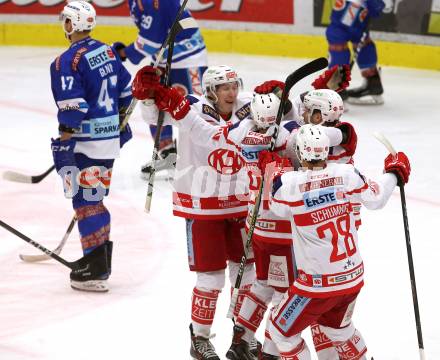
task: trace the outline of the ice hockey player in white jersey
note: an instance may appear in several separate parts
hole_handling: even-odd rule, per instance
[[[353,158],[357,145],[357,134],[352,124],[339,120],[344,113],[344,104],[340,95],[335,91],[328,89],[311,90],[303,97],[304,112],[303,117],[305,123],[309,123],[315,125],[324,125],[326,130],[329,127],[336,127],[341,130],[344,138],[341,144],[336,146],[330,146],[327,162],[331,163],[333,162],[350,164],[354,163]],[[319,360],[333,360],[338,356],[331,342],[318,324],[312,324],[311,329],[314,346]],[[356,229],[358,229],[361,223],[360,212],[361,204],[353,202],[352,206]],[[288,148],[293,152],[297,145],[291,144]]]
[[[247,342],[255,333],[261,322],[269,303],[276,304],[293,281],[294,277],[294,260],[292,256],[292,246],[290,220],[277,217],[269,208],[267,200],[263,200],[258,215],[254,230],[252,242],[255,260],[257,279],[244,301],[237,319],[237,325],[234,330],[239,331],[237,327],[245,328],[245,333],[241,338]],[[331,90],[319,90],[320,94],[329,94],[326,107],[322,97],[316,105],[313,97],[308,95],[318,90],[313,90],[307,94],[307,101],[299,105],[294,105],[293,114],[298,114],[302,110],[301,121],[317,123],[321,123],[324,119],[330,122],[339,118],[343,111],[343,103],[337,93]],[[289,148],[295,146],[297,126],[290,126],[291,133],[287,135],[287,150],[286,145],[285,127],[290,123],[283,123],[277,142],[281,142],[273,153],[259,153],[267,158],[272,157],[285,167],[291,167],[290,162],[277,156],[277,153],[288,156],[292,163],[297,163],[296,156],[292,156]],[[345,156],[352,155],[356,147],[356,136],[347,136],[347,132],[341,132],[339,128],[329,126],[324,129],[331,139],[331,149],[338,147],[344,149]],[[329,344],[319,330],[319,325],[311,329],[314,335],[315,348],[320,360],[330,359],[332,355]],[[261,358],[269,360],[274,359],[279,359],[277,350],[270,338],[266,337],[263,346]],[[231,345],[231,359],[241,359],[247,344],[238,343]],[[254,101],[251,107],[254,118],[258,118],[259,103]],[[254,185],[252,190],[258,191],[259,172],[254,172],[253,181]],[[340,105],[331,100],[335,97],[340,99]],[[247,220],[248,227],[252,211],[251,207]],[[255,89],[261,91],[261,86]],[[263,115],[265,111],[260,111]],[[251,195],[251,199],[256,197]]]
[[[280,101],[274,94],[254,94],[250,109],[252,116],[248,118],[249,108],[241,115],[242,121],[224,124],[213,122],[212,118],[208,123],[199,113],[213,114],[213,110],[207,111],[212,106],[211,101],[203,104],[204,99],[192,95],[188,97],[193,109],[175,123],[179,127],[181,132],[190,134],[193,142],[204,148],[209,143],[214,143],[217,148],[228,147],[235,151],[242,163],[241,180],[247,190],[239,192],[240,196],[248,191],[248,187],[254,191],[258,190],[259,172],[257,165],[259,152],[269,148],[273,132],[273,128]],[[150,77],[151,68],[145,68],[143,73],[139,72],[134,82],[134,96],[143,99],[147,97],[154,87],[149,82],[158,82]],[[294,121],[286,121],[281,128],[276,145],[276,151],[283,151],[291,134],[298,126]],[[290,241],[290,225],[288,221],[275,219],[273,223],[280,222],[287,223],[285,234],[278,235],[279,225],[272,232],[272,238],[285,237],[288,243],[286,253],[291,254]],[[236,341],[236,345],[240,345],[238,349],[234,344],[228,352],[227,357],[235,360],[238,355],[235,350],[242,355],[253,350],[253,345],[250,349]],[[328,131],[333,140],[332,145],[340,144],[342,140],[341,130],[329,128]],[[254,344],[254,330],[246,333],[246,343]],[[235,341],[243,335],[242,327],[235,327]],[[169,97],[168,106],[172,96],[179,97],[172,94],[174,90],[170,89],[168,94],[158,96]],[[297,109],[292,109],[286,118],[298,112]],[[268,269],[261,271],[267,281]],[[218,75],[208,69],[206,77],[210,75]],[[284,291],[288,289],[289,281],[284,286]],[[265,259],[262,259],[261,264],[265,268]],[[270,289],[269,301],[274,289]],[[293,271],[291,271],[291,281],[293,281]],[[238,315],[238,305],[234,315]],[[182,161],[178,160],[178,168]],[[164,92],[163,88],[159,93]]]
[[[410,175],[410,164],[406,155],[401,152],[385,157],[384,174],[376,181],[368,180],[350,164],[328,163],[329,141],[321,126],[308,124],[301,127],[298,134],[296,147],[302,167],[299,171],[284,173],[274,181],[270,206],[275,213],[290,220],[292,227],[292,237],[297,269],[297,277],[279,305],[272,311],[270,329],[270,335],[280,351],[281,360],[311,360],[309,348],[301,336],[302,330],[314,323],[318,323],[335,348],[340,359],[355,360],[365,360],[367,350],[364,339],[351,320],[356,299],[363,285],[364,268],[359,249],[357,232],[352,209],[352,202],[360,202],[368,209],[379,209],[384,207],[398,182],[407,183]]]
[[[231,281],[235,281],[243,251],[245,218],[247,211],[247,199],[246,188],[240,185],[239,173],[242,168],[242,161],[231,144],[211,142],[200,142],[197,136],[183,126],[179,126],[178,156],[174,181],[173,208],[174,215],[182,217],[186,219],[188,259],[190,270],[196,272],[197,278],[192,296],[191,331],[191,356],[196,359],[204,359],[215,360],[219,359],[214,347],[210,340],[210,332],[216,310],[217,299],[225,284],[225,268],[228,267]],[[202,123],[208,126],[234,124],[248,117],[250,112],[251,93],[241,92],[242,80],[230,66],[215,66],[207,69],[202,78],[203,96],[189,96],[185,98],[174,88],[165,88],[157,82],[154,68],[148,67],[139,70],[133,82],[133,95],[140,100],[153,99],[159,109],[169,112],[176,121],[184,119],[190,110],[203,119]],[[242,284],[241,297],[248,290],[255,277],[254,267],[251,259],[246,266]],[[151,111],[156,111],[155,106],[151,106]]]

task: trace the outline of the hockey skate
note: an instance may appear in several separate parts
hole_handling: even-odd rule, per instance
[[[245,329],[237,325],[234,325],[233,330],[233,336],[232,343],[228,351],[227,350],[226,358],[232,360],[258,360],[258,346],[255,346],[256,350],[257,350],[257,354],[251,353],[249,343],[241,339],[245,333]]]
[[[221,360],[216,353],[213,345],[208,338],[200,336],[195,336],[193,330],[192,324],[190,324],[191,344],[190,354],[192,359],[201,360]]]
[[[351,90],[347,90],[347,101],[349,104],[366,105],[379,105],[385,103],[382,96],[383,90],[379,72],[378,70],[372,75],[364,78],[363,84],[359,87]]]
[[[258,357],[261,352],[262,344],[254,337],[249,343],[249,347],[250,351],[255,357],[257,360],[258,358]]]
[[[156,174],[162,171],[168,171],[168,176],[166,177],[172,178],[173,176],[177,155],[176,142],[175,140],[170,143],[162,148],[158,152],[158,159],[155,164],[155,170]],[[148,181],[150,177],[152,170],[152,161],[150,161],[141,168],[141,178]]]
[[[282,359],[278,356],[273,355],[262,352],[259,357],[258,360],[279,360]]]
[[[92,292],[106,292],[109,290],[107,280],[109,276],[109,266],[108,262],[110,258],[109,254],[112,248],[112,242],[107,241],[79,260],[79,268],[70,272],[71,287],[76,290]]]

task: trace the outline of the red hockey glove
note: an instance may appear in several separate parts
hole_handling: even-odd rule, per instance
[[[405,153],[399,151],[394,157],[391,153],[385,158],[384,165],[384,171],[388,173],[389,172],[393,173],[397,176],[399,180],[405,184],[408,182],[411,169],[410,163]]]
[[[176,120],[180,120],[184,118],[188,113],[190,109],[190,104],[187,98],[182,95],[178,90],[172,87],[168,88],[161,85],[158,85],[155,90],[155,102],[159,109],[170,113],[172,117]]]
[[[330,89],[339,92],[347,88],[351,79],[351,71],[349,65],[336,65],[331,68],[327,70],[316,79],[310,84],[316,89]]]
[[[355,130],[351,123],[342,122],[337,124],[336,123],[335,127],[340,129],[342,133],[343,137],[342,143],[339,145],[343,147],[346,152],[346,156],[353,156],[356,150],[357,146],[357,135]]]
[[[132,83],[132,94],[135,98],[139,100],[154,99],[155,93],[155,89],[160,83],[161,71],[159,68],[155,68],[151,66],[143,66],[136,74],[134,79]]]
[[[279,156],[276,152],[272,152],[268,150],[263,150],[259,152],[258,157],[258,166],[260,170],[264,173],[268,164],[275,162],[275,170],[276,172],[286,167],[291,167],[291,163],[290,162],[287,158],[283,158]]]
[[[276,80],[269,80],[260,85],[255,87],[254,92],[260,94],[267,94],[273,92],[277,88],[281,89],[281,91],[284,90],[285,85],[284,82]]]

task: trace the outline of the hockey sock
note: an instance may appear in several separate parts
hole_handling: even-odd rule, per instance
[[[246,297],[237,318],[237,323],[246,329],[246,333],[243,338],[247,341],[251,339],[259,327],[267,309],[267,304],[262,300],[258,296],[251,292],[249,292]]]
[[[193,291],[192,302],[192,308],[191,315],[194,333],[197,336],[209,337],[210,333],[210,329],[212,325],[214,319],[219,292],[221,291],[217,290],[202,289],[194,287]]]
[[[238,295],[237,302],[236,302],[233,314],[236,320],[239,313],[243,303],[245,299],[247,294],[250,292],[251,284],[249,284],[242,286],[239,290]],[[233,292],[233,287],[231,287],[231,296]]]
[[[78,222],[78,227],[81,237],[81,242],[84,254],[87,254],[100,245],[109,240],[110,228],[110,214],[102,202],[92,205],[87,205],[79,207],[75,209]]]
[[[333,343],[338,354],[340,359],[349,360],[361,360],[366,359],[365,355],[367,351],[366,345],[363,338],[359,331],[356,328],[355,331],[351,338],[345,341],[337,341]]]
[[[346,42],[342,44],[330,44],[329,47],[329,68],[333,67],[335,65],[340,65],[349,64],[350,62],[350,51]]]
[[[312,337],[314,346],[319,360],[330,360],[337,359],[338,355],[336,351],[333,347],[331,340],[327,337],[318,324],[312,324],[311,329]]]
[[[357,63],[362,73],[365,69],[372,68],[376,68],[377,62],[378,61],[377,56],[376,46],[375,46],[374,42],[370,41],[363,46],[361,48],[358,55],[357,59]]]
[[[310,360],[311,358],[310,352],[307,346],[307,345],[303,339],[300,340],[302,340],[300,344],[292,350],[286,352],[282,351],[280,351],[280,356],[281,360]]]

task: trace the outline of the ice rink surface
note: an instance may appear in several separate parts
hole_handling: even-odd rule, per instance
[[[139,177],[140,166],[151,158],[152,141],[147,134],[147,127],[136,111],[131,120],[135,138],[124,149],[114,168],[111,192],[105,203],[112,215],[112,239],[115,244],[110,290],[108,294],[92,294],[73,291],[69,284],[69,269],[53,260],[37,264],[22,263],[17,254],[35,254],[39,251],[0,227],[0,360],[39,359],[43,360],[138,359],[189,359],[190,298],[195,278],[187,269],[184,221],[171,214],[171,186],[165,181],[156,182],[151,215],[143,212],[147,185]],[[382,70],[386,104],[375,107],[351,106],[343,118],[353,123],[359,135],[356,165],[364,173],[373,178],[381,173],[386,149],[372,137],[374,131],[382,131],[397,148],[406,151],[412,163],[412,175],[406,190],[408,211],[423,333],[427,360],[440,359],[440,315],[438,304],[437,264],[440,252],[438,223],[440,219],[440,173],[438,167],[440,124],[440,72],[387,67]],[[419,357],[399,193],[397,189],[384,210],[374,212],[362,210],[363,225],[360,230],[360,245],[366,268],[365,285],[358,300],[353,320],[366,339],[370,355],[376,360],[415,360]],[[49,65],[62,49],[0,47],[0,172],[11,170],[38,175],[52,165],[50,138],[57,135],[56,109],[50,87]],[[51,249],[58,245],[73,214],[69,200],[64,199],[60,179],[53,173],[39,184],[17,184],[0,179],[0,218]],[[219,54],[210,54],[210,64],[232,64],[242,77],[247,91],[267,79],[282,79],[308,60]],[[213,330],[217,335],[213,341],[222,359],[231,341],[232,324],[226,317],[230,290],[225,290],[221,295]],[[79,237],[76,228],[61,255],[70,261],[81,257]],[[292,90],[293,95],[310,87],[311,78],[307,78]],[[361,82],[356,68],[353,85]],[[304,332],[310,346],[309,330]]]

